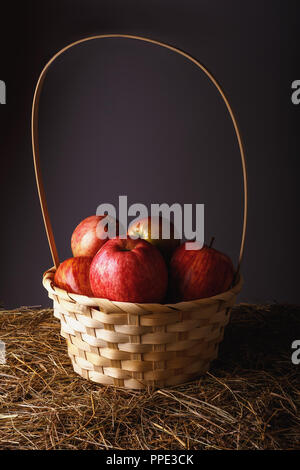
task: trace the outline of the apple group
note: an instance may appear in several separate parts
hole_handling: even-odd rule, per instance
[[[231,259],[226,255],[209,246],[205,245],[199,250],[187,250],[185,244],[175,237],[173,225],[170,221],[170,239],[162,239],[162,218],[154,219],[150,217],[136,222],[130,226],[125,239],[118,236],[118,222],[116,221],[117,232],[116,237],[110,239],[101,236],[101,231],[106,230],[100,222],[105,216],[92,215],[83,220],[75,229],[72,235],[71,242],[72,257],[62,262],[56,271],[54,278],[54,285],[70,293],[108,299],[113,301],[143,303],[172,303],[193,300],[215,296],[229,289],[232,284],[234,276],[234,269]],[[159,231],[159,238],[154,239],[151,235],[151,227],[154,223]]]

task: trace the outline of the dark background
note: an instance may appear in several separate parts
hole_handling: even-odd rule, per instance
[[[68,0],[1,4],[0,57],[0,78],[7,84],[7,105],[0,106],[1,196],[1,256],[0,303],[8,308],[24,305],[48,304],[47,294],[41,285],[42,274],[52,263],[41,216],[34,176],[30,135],[30,113],[35,84],[44,65],[57,51],[69,43],[89,35],[107,33],[126,33],[146,36],[169,43],[188,52],[206,65],[222,85],[237,116],[245,144],[249,177],[249,220],[243,270],[245,284],[240,301],[299,303],[298,284],[298,173],[297,122],[300,110],[291,103],[291,82],[298,78],[297,47],[300,9],[296,2],[275,0],[243,2],[236,0],[160,1]],[[129,203],[205,203],[205,238],[216,237],[215,247],[225,251],[237,261],[241,231],[242,207],[242,175],[238,149],[229,115],[217,92],[201,72],[183,58],[156,46],[129,40],[109,39],[78,46],[59,58],[49,72],[41,99],[40,120],[40,143],[43,171],[52,222],[61,260],[70,256],[70,235],[79,221],[94,212],[101,202],[117,203],[119,195],[127,194]]]

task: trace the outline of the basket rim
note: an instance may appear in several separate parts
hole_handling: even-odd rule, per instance
[[[55,265],[53,267],[44,272],[42,282],[47,291],[50,293],[67,298],[80,304],[87,305],[87,300],[89,305],[93,304],[97,305],[103,302],[112,302],[117,307],[119,306],[122,310],[128,306],[137,305],[146,310],[164,307],[169,309],[180,310],[185,310],[190,304],[212,304],[219,301],[228,301],[240,292],[244,283],[242,275],[239,272],[233,286],[229,290],[211,297],[173,303],[149,303],[127,302],[116,301],[103,298],[90,297],[83,295],[71,293],[54,285],[54,275],[56,271]]]

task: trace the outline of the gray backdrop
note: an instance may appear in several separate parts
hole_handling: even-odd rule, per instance
[[[295,78],[293,67],[293,35],[297,27],[296,20],[284,2],[268,0],[264,2],[212,1],[142,1],[65,1],[39,3],[31,0],[21,13],[18,39],[5,50],[5,66],[0,76],[7,81],[7,105],[0,108],[2,134],[0,144],[5,170],[1,188],[3,218],[1,234],[2,258],[0,301],[6,306],[50,304],[41,285],[41,275],[52,263],[43,226],[34,179],[30,141],[30,107],[35,84],[42,67],[55,52],[70,42],[88,35],[115,32],[144,35],[170,43],[188,52],[204,63],[221,83],[237,115],[245,145],[249,176],[249,221],[243,270],[245,284],[240,301],[298,303],[297,276],[298,251],[297,158],[293,125],[297,113],[290,100],[290,84]],[[40,110],[40,143],[42,164],[51,217],[61,260],[70,256],[70,237],[75,226],[83,218],[94,213],[98,205],[104,202],[117,203],[119,195],[127,194],[129,204],[139,202],[149,205],[154,202],[205,203],[205,231],[207,240],[215,236],[215,247],[228,253],[236,263],[240,244],[242,217],[242,175],[238,149],[229,115],[218,93],[201,72],[183,58],[156,46],[130,40],[110,39],[87,43],[69,51],[52,66],[45,83]],[[15,13],[8,9],[8,21],[14,21]]]

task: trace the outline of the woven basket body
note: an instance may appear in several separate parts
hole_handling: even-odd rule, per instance
[[[67,340],[68,352],[75,371],[86,379],[102,384],[119,386],[132,389],[140,389],[148,387],[162,387],[179,384],[193,379],[208,370],[211,362],[217,357],[219,343],[223,340],[224,328],[230,319],[230,311],[242,286],[241,277],[231,290],[211,298],[173,304],[141,304],[117,302],[71,294],[54,286],[53,281],[55,269],[45,272],[43,283],[54,303],[54,315],[61,320],[61,335]]]

